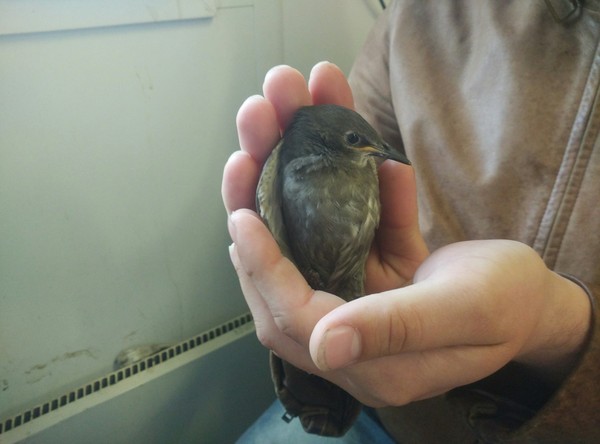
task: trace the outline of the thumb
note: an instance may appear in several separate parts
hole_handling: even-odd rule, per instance
[[[481,324],[470,318],[478,308],[471,306],[470,310],[465,310],[465,304],[472,304],[465,298],[458,303],[462,289],[444,280],[444,282],[428,281],[386,292],[365,296],[338,307],[320,319],[313,329],[309,344],[311,356],[318,368],[325,371],[338,369],[354,363],[407,352],[424,351],[467,344],[472,346],[485,344],[491,339],[482,332]]]

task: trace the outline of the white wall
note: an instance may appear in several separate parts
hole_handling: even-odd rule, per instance
[[[212,18],[46,32],[2,33],[15,20],[5,13],[0,19],[0,419],[111,369],[113,357],[124,347],[151,342],[171,342],[187,337],[247,311],[227,254],[228,238],[220,195],[221,167],[237,145],[234,122],[237,109],[244,98],[259,91],[264,73],[272,64],[289,63],[308,73],[315,61],[327,59],[347,70],[379,10],[375,0],[220,0]],[[38,19],[53,2],[0,0],[0,7],[22,7],[13,14],[30,14]],[[138,2],[158,4],[161,0]]]
[[[327,60],[337,64],[346,74],[350,71],[355,55],[362,45],[376,18],[381,12],[381,6],[377,0],[282,0],[283,12],[282,18],[283,34],[283,55],[285,63],[292,65],[300,70],[307,76],[316,62]]]

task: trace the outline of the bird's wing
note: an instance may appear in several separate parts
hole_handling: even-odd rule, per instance
[[[279,246],[283,255],[293,260],[290,249],[282,212],[282,205],[281,186],[278,167],[281,148],[283,142],[283,138],[277,145],[267,159],[263,167],[256,193],[256,203],[257,211],[269,229]]]

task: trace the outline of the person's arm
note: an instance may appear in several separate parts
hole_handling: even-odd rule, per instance
[[[508,441],[528,438],[533,442],[592,442],[600,439],[600,384],[600,331],[598,327],[600,287],[580,281],[572,276],[561,277],[553,273],[552,280],[568,290],[563,302],[554,306],[554,313],[547,318],[549,323],[558,326],[570,317],[566,314],[573,308],[572,301],[579,307],[578,335],[570,336],[568,323],[563,324],[567,332],[554,331],[558,347],[536,347],[525,356],[517,357],[493,376],[485,378],[471,385],[453,390],[450,397],[457,402],[471,426],[483,437],[489,440],[500,439],[500,434]],[[392,102],[391,83],[402,79],[389,78],[389,18],[385,13],[373,29],[363,51],[359,54],[349,78],[353,90],[356,109],[379,130],[397,143],[402,140],[395,114],[396,110]],[[592,302],[585,311],[585,293]],[[490,402],[495,403],[496,413],[490,414]],[[559,345],[562,340],[566,348]],[[565,280],[572,280],[572,285]]]
[[[590,330],[590,302],[581,287],[547,269],[534,251],[522,244],[510,241],[479,241],[454,244],[439,250],[429,257],[417,228],[414,180],[411,169],[384,168],[382,184],[402,184],[404,193],[382,193],[383,227],[377,238],[368,279],[380,281],[378,292],[348,303],[333,295],[311,289],[293,264],[283,257],[273,238],[254,212],[242,208],[252,207],[261,161],[278,137],[279,125],[285,125],[286,117],[278,108],[290,105],[291,110],[305,102],[297,98],[326,95],[304,89],[297,74],[287,68],[281,68],[269,76],[264,90],[273,96],[269,99],[254,98],[243,106],[238,117],[243,152],[234,154],[224,169],[223,196],[229,215],[229,229],[234,242],[230,252],[247,302],[254,316],[259,340],[283,359],[300,368],[332,381],[366,404],[371,406],[400,405],[439,394],[481,380],[511,362],[521,362],[544,373],[572,365]],[[338,92],[348,88],[337,73],[325,83],[313,79],[333,68],[322,64],[313,73],[312,85],[322,85]],[[297,80],[295,96],[286,102],[292,77]],[[262,122],[260,128],[247,123],[250,116]],[[412,279],[414,284],[398,288]]]

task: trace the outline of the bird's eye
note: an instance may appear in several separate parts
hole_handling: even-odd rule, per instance
[[[356,145],[360,143],[361,139],[359,135],[357,133],[353,132],[349,132],[345,134],[345,136],[346,142],[351,145]]]

